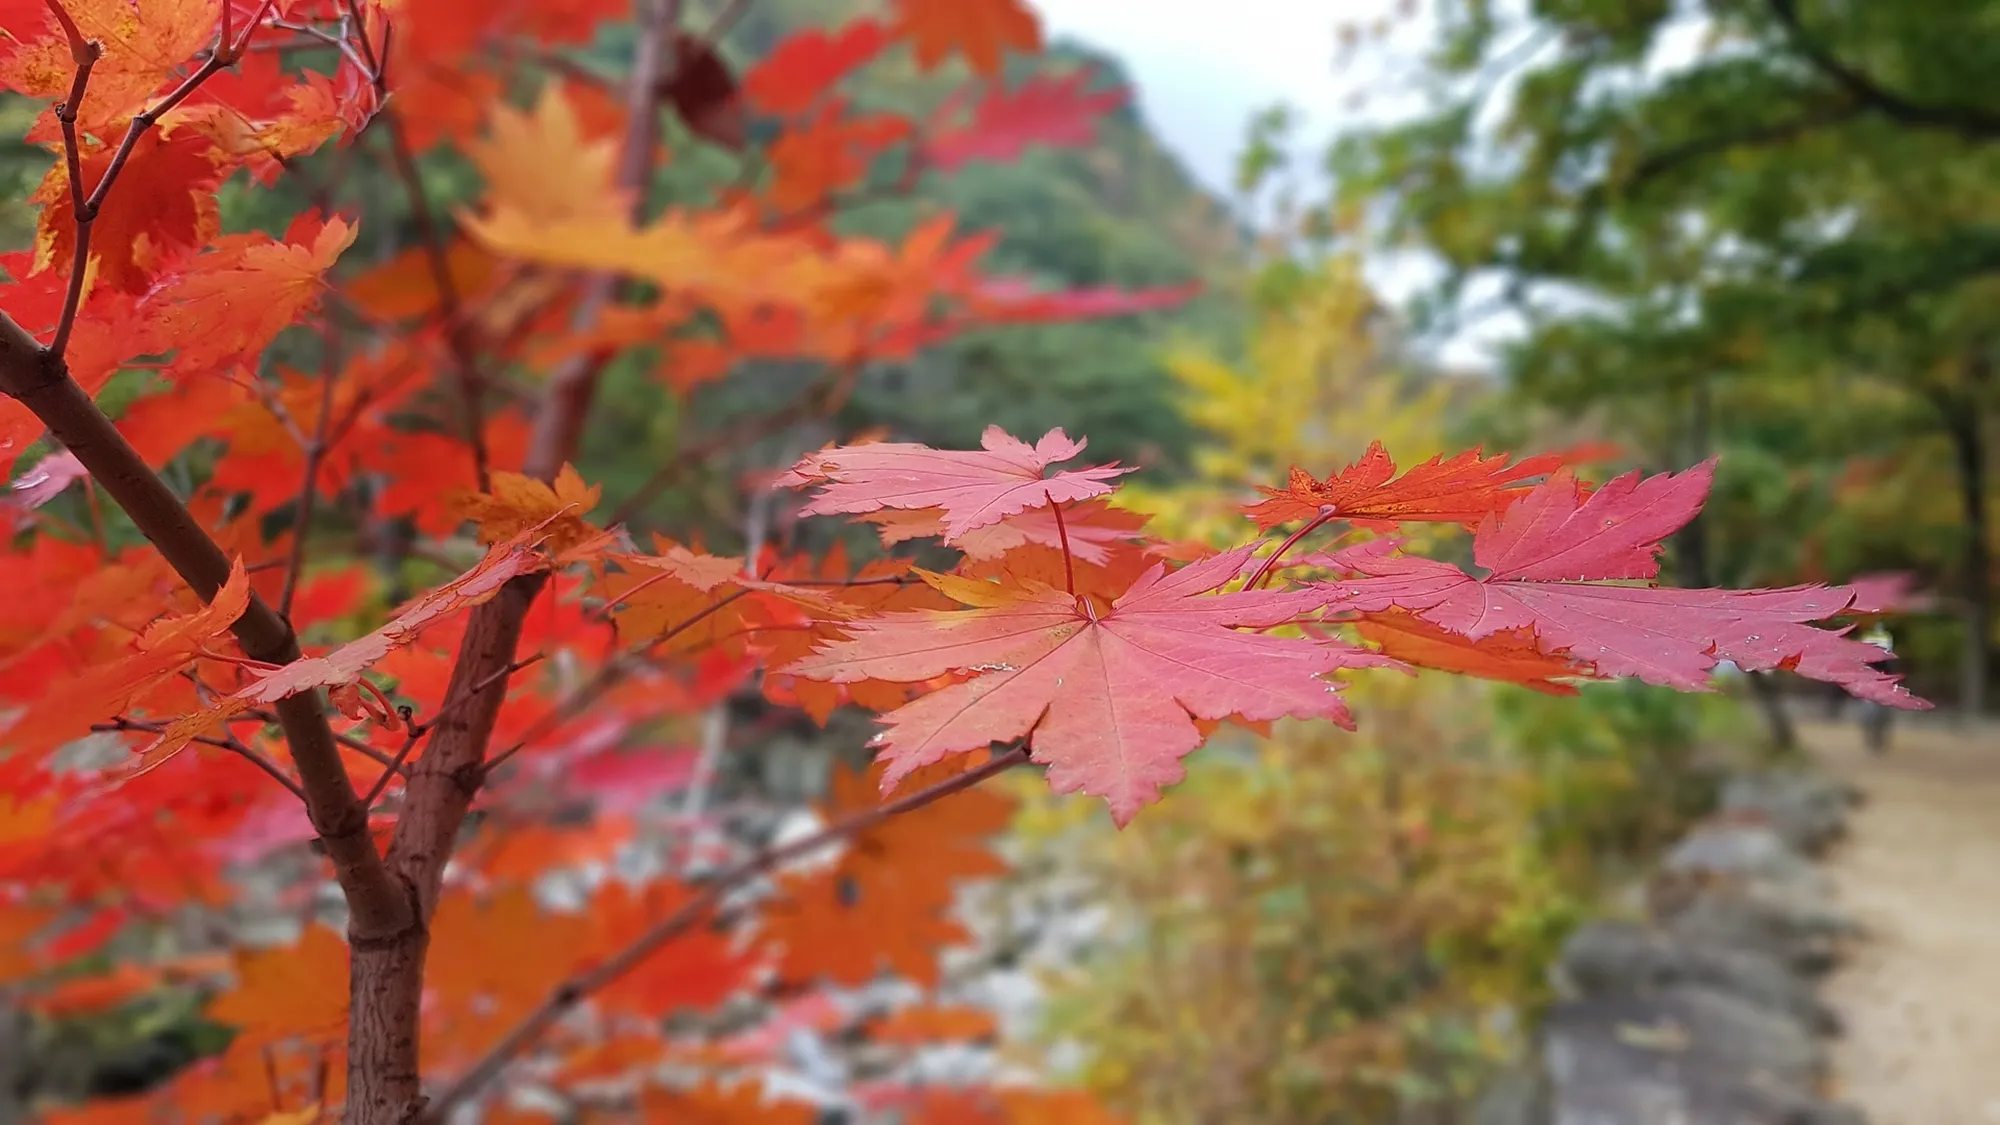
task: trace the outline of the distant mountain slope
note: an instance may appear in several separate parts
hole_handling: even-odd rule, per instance
[[[927,182],[917,204],[945,204],[968,226],[1004,232],[989,266],[1058,285],[1147,287],[1201,280],[1212,295],[1172,312],[1096,323],[1013,329],[969,336],[906,368],[881,371],[865,381],[848,409],[848,424],[888,424],[915,437],[943,443],[969,443],[990,422],[1024,433],[1059,425],[1090,436],[1094,453],[1172,466],[1185,448],[1190,434],[1170,403],[1170,382],[1158,354],[1179,333],[1225,338],[1238,330],[1236,291],[1244,238],[1221,202],[1205,192],[1129,103],[1101,123],[1096,145],[1074,149],[1038,149],[1009,165],[979,164]],[[727,56],[746,65],[798,27],[827,27],[885,6],[873,0],[762,0],[744,7],[723,42]],[[906,52],[876,61],[851,88],[855,103],[906,112],[935,105],[967,80],[962,70],[920,75]],[[1096,73],[1095,86],[1129,88],[1129,76],[1117,59],[1080,44],[1064,41],[1036,64],[1053,69],[1086,68]],[[858,228],[890,233],[908,224],[917,208],[907,202],[873,205],[847,220]],[[697,29],[722,5],[710,0],[689,21]]]

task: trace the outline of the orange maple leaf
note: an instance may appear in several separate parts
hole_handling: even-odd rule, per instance
[[[757,1082],[745,1082],[726,1088],[712,1082],[692,1089],[647,1088],[640,1093],[640,1115],[643,1120],[686,1125],[737,1125],[752,1121],[774,1125],[810,1125],[817,1115],[810,1106],[794,1102],[774,1102],[765,1096]]]
[[[1507,454],[1485,457],[1478,448],[1449,457],[1437,456],[1397,476],[1394,462],[1380,442],[1373,442],[1361,459],[1321,481],[1295,466],[1286,489],[1258,488],[1268,499],[1243,509],[1264,531],[1289,521],[1339,517],[1365,526],[1422,521],[1474,524],[1526,494],[1526,488],[1564,465],[1558,456],[1546,454],[1529,457],[1509,467]]]
[[[324,220],[307,213],[295,221],[283,242],[261,233],[226,236],[214,241],[212,251],[190,259],[182,275],[162,292],[149,324],[149,351],[176,351],[176,375],[182,379],[216,368],[228,359],[253,359],[299,317],[315,308],[325,287],[325,274],[355,239],[358,227],[339,218]]]
[[[1538,648],[1532,630],[1510,630],[1474,640],[1462,634],[1448,631],[1400,609],[1365,615],[1352,623],[1358,633],[1387,656],[1411,665],[1519,684],[1550,695],[1576,695],[1577,688],[1560,680],[1571,678],[1595,678],[1590,669],[1558,655],[1545,654]]]
[[[694,927],[677,936],[669,946],[640,962],[613,987],[599,994],[598,1003],[609,1010],[653,1017],[687,1008],[706,1009],[715,1006],[745,986],[760,960],[754,950],[745,950],[727,934],[712,928]],[[695,892],[678,883],[662,881],[635,888],[623,883],[607,883],[593,899],[589,918],[594,931],[587,948],[594,957],[611,956],[627,947],[661,919],[687,906]]]
[[[541,906],[527,886],[513,885],[493,895],[480,896],[461,889],[451,889],[441,898],[431,924],[434,945],[452,955],[429,960],[425,983],[437,999],[429,1014],[423,1044],[426,1065],[445,1067],[484,1051],[519,1019],[546,999],[550,991],[579,963],[589,930],[588,920],[576,915],[553,912]]]
[[[870,1023],[867,1028],[870,1038],[880,1042],[921,1047],[954,1040],[973,1041],[993,1039],[999,1032],[993,1014],[979,1009],[960,1006],[916,1005],[900,1009]]]
[[[889,30],[876,19],[863,17],[832,31],[806,30],[785,38],[742,79],[743,95],[765,112],[775,115],[799,114],[807,110],[842,78],[878,55],[890,40]]]
[[[85,40],[97,41],[102,53],[94,65],[79,114],[80,131],[98,135],[115,134],[112,127],[135,115],[174,72],[215,40],[223,0],[64,0],[64,8]],[[0,84],[35,98],[60,99],[66,96],[76,67],[67,36],[52,14],[44,10],[40,28],[8,27],[9,34],[24,43],[0,62]]]
[[[858,181],[866,174],[870,161],[891,145],[910,135],[910,122],[904,118],[880,113],[845,117],[845,104],[838,101],[829,104],[810,122],[784,132],[766,153],[774,175],[769,195],[773,204],[784,211],[802,211],[818,204],[837,191]]]
[[[268,185],[284,170],[285,162],[311,153],[336,136],[346,123],[350,104],[344,103],[331,78],[318,72],[310,72],[284,92],[285,109],[273,116],[256,120],[228,104],[183,105],[175,116],[208,134],[232,161],[245,165],[255,181]]]
[[[986,839],[1009,824],[1014,804],[993,790],[974,787],[882,821],[852,836],[835,864],[817,871],[793,874],[782,880],[784,896],[767,911],[765,935],[780,951],[779,975],[794,982],[822,976],[844,985],[864,984],[885,967],[928,987],[938,982],[938,949],[965,941],[969,933],[948,915],[960,880],[1003,874],[1006,865],[987,847]],[[879,761],[864,774],[836,772],[824,813],[830,821],[879,806],[887,764]],[[910,775],[904,787],[910,792],[951,778],[973,764],[969,758],[937,764]]]
[[[458,489],[446,496],[447,510],[478,525],[480,543],[492,544],[518,536],[538,527],[548,547],[560,561],[571,557],[573,552],[590,544],[605,545],[604,534],[583,518],[599,503],[602,488],[586,484],[571,464],[564,464],[551,485],[519,473],[491,472],[491,492],[482,493]]]
[[[1004,51],[1010,48],[1027,54],[1041,51],[1043,39],[1040,23],[1034,11],[1018,0],[897,0],[898,17],[897,30],[909,39],[919,66],[931,70],[954,54],[962,55],[978,74],[991,78],[1000,75]]]
[[[195,661],[202,649],[222,636],[249,605],[249,580],[241,557],[234,560],[229,577],[210,603],[191,613],[157,620],[138,635],[128,656],[94,665],[73,679],[58,682],[38,696],[0,735],[0,740],[29,755],[46,751],[82,733],[89,722],[121,713]]]
[[[206,1013],[212,1020],[236,1027],[239,1039],[255,1045],[296,1037],[336,1041],[344,1039],[348,1010],[349,948],[336,932],[323,925],[310,925],[292,946],[240,951],[236,957],[237,985],[214,1000]]]

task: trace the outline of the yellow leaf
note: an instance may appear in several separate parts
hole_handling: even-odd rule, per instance
[[[454,514],[478,525],[480,542],[490,544],[504,541],[532,528],[548,525],[550,533],[545,542],[560,559],[581,545],[596,540],[602,534],[582,517],[599,503],[602,488],[586,485],[572,465],[564,464],[552,486],[520,473],[493,472],[488,493],[459,490],[447,496],[447,505]]]
[[[532,113],[522,113],[504,105],[496,107],[490,121],[490,138],[469,145],[469,154],[487,179],[489,210],[533,225],[584,219],[619,220],[624,213],[623,193],[614,185],[615,141],[588,138],[561,83],[546,86]]]

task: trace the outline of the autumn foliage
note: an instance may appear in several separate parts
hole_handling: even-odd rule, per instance
[[[1899,707],[1921,705],[1873,666],[1879,650],[1813,624],[1853,608],[1852,588],[1688,592],[1655,587],[1660,545],[1700,510],[1711,468],[1584,485],[1560,457],[1452,456],[1399,470],[1379,445],[1351,466],[1308,466],[1246,506],[1243,545],[1217,554],[1155,536],[1116,500],[1130,467],[1092,462],[1082,437],[987,432],[979,451],[864,439],[811,452],[766,483],[805,516],[848,516],[886,548],[862,565],[760,543],[741,556],[632,532],[574,467],[600,373],[618,354],[649,354],[660,386],[683,397],[765,358],[818,363],[812,394],[755,420],[768,433],[829,412],[864,364],[904,358],[970,328],[1125,314],[1173,304],[1186,292],[1052,292],[981,270],[994,238],[937,213],[892,243],[839,233],[832,221],[885,160],[900,168],[892,188],[1039,144],[1083,144],[1120,97],[1079,74],[1003,82],[1003,58],[1041,49],[1038,20],[1019,0],[897,0],[872,17],[791,37],[739,75],[674,1],[482,4],[375,0],[6,0],[0,85],[50,103],[30,135],[51,152],[35,248],[0,258],[0,454],[16,477],[1,608],[0,985],[16,1004],[53,1013],[101,1009],[158,986],[200,985],[231,1044],[146,1097],[49,1111],[49,1121],[431,1122],[474,1100],[495,1120],[550,1120],[550,1104],[643,1121],[811,1120],[804,1103],[770,1104],[756,1081],[792,1027],[847,1028],[898,1049],[990,1033],[978,1014],[942,1005],[857,1013],[829,990],[891,974],[933,989],[941,948],[966,938],[950,907],[959,881],[992,873],[1009,804],[977,783],[1033,762],[1055,790],[1099,797],[1123,825],[1183,776],[1181,762],[1221,725],[1349,716],[1339,689],[1351,671],[1433,668],[1561,690],[1569,679],[1624,676],[1700,691],[1715,664],[1791,669]],[[745,691],[822,720],[845,704],[881,712],[872,766],[832,778],[819,832],[750,847],[719,831],[700,797],[713,762],[686,747],[703,714]],[[305,915],[329,878],[346,903],[337,926],[310,920],[290,948],[227,947],[93,970],[119,934],[236,904],[242,867],[283,858],[297,870],[286,905]],[[323,150],[395,168],[411,197],[415,238],[373,262],[355,252],[371,218],[342,210],[334,177],[281,233],[220,233],[219,192],[298,177]],[[1080,1096],[1036,1089],[940,1090],[877,1082],[854,1090],[855,1104],[930,1122],[1100,1120]],[[841,93],[847,76],[895,53],[971,71],[964,93],[924,121],[856,108]],[[738,154],[746,174],[706,207],[659,209],[648,200],[667,112],[696,144]],[[534,897],[547,872],[606,868],[656,796],[687,794],[656,876],[597,878],[565,909]],[[545,54],[630,19],[639,45],[622,84],[545,63]],[[348,527],[407,525],[430,581],[395,597]],[[436,214],[417,157],[459,151],[484,184],[476,208]],[[1464,524],[1478,572],[1400,550],[1397,525]],[[122,371],[143,376],[114,423],[92,401]],[[286,334],[306,339],[310,369],[265,361]],[[917,542],[958,561],[934,570],[890,549]],[[57,516],[59,496],[81,496],[89,525]]]

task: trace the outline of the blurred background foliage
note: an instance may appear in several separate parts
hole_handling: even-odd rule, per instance
[[[912,363],[866,370],[818,438],[886,426],[904,439],[964,446],[989,422],[1026,435],[1059,425],[1090,437],[1092,456],[1147,465],[1124,499],[1172,534],[1222,547],[1248,538],[1238,505],[1296,464],[1325,476],[1381,439],[1401,466],[1474,444],[1524,453],[1610,439],[1626,458],[1592,471],[1677,468],[1720,453],[1716,490],[1701,520],[1675,543],[1668,566],[1681,585],[1779,585],[1906,569],[1939,600],[1895,627],[1916,690],[1977,710],[1995,678],[1992,422],[2000,241],[1992,222],[2000,100],[1991,87],[2000,4],[1939,0],[1892,6],[1779,0],[1436,2],[1424,56],[1407,78],[1435,93],[1425,112],[1312,152],[1277,109],[1250,122],[1236,201],[1207,195],[1132,110],[1114,117],[1090,150],[1038,151],[1011,166],[980,165],[856,207],[843,223],[893,235],[940,207],[1004,234],[994,258],[1022,276],[1078,285],[1206,284],[1200,302],[1144,317],[973,335]],[[1736,695],[1685,696],[1632,684],[1584,685],[1573,698],[1431,676],[1373,674],[1350,687],[1362,734],[1282,723],[1269,741],[1223,739],[1191,760],[1187,783],[1120,835],[1088,803],[1033,796],[1020,827],[1025,847],[1080,869],[1112,904],[1113,938],[1059,982],[1045,1038],[1092,1044],[1081,1077],[1145,1123],[1456,1123],[1489,1070],[1513,1055],[1547,990],[1544,967],[1568,928],[1707,802],[1710,768],[1757,730]],[[610,371],[583,471],[613,500],[636,493],[681,444],[798,394],[818,373],[766,364],[682,400],[643,350]],[[364,268],[413,223],[401,185],[329,154],[303,177],[226,198],[227,227],[274,226],[305,205],[314,178],[341,174],[343,197],[370,217],[350,263]],[[704,526],[718,550],[741,540],[736,478],[802,452],[759,443],[710,456],[636,512],[638,525]],[[19,140],[33,109],[0,101],[0,245],[25,245],[46,153]],[[864,0],[757,0],[731,24],[722,49],[740,67],[797,26],[835,23]],[[679,132],[656,192],[665,203],[696,203],[754,168]],[[1493,373],[1452,370],[1427,346],[1498,306],[1526,323]],[[1383,249],[1424,251],[1445,264],[1444,279],[1406,308],[1390,308],[1365,283],[1361,262]],[[936,103],[953,77],[872,67],[855,99],[907,111]],[[425,160],[442,209],[470,202],[475,179],[446,153]],[[1070,43],[1039,64],[1127,81],[1114,57]],[[1782,677],[1750,677],[1770,735],[1783,740]],[[133,1035],[122,1025],[42,1030],[95,1051]],[[610,73],[628,45],[614,28],[575,65]],[[1286,172],[1324,165],[1333,187],[1315,199]],[[1691,59],[1655,66],[1667,39],[1695,43]],[[1277,199],[1266,226],[1244,220],[1250,198]],[[697,28],[725,6],[690,3]]]

